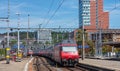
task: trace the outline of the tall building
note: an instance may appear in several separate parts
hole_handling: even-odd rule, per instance
[[[80,9],[79,7],[79,15],[80,15],[79,19],[80,21],[79,26],[80,28],[83,24],[86,25],[90,25],[90,1],[88,0],[80,0],[79,3],[80,7],[79,5]]]
[[[82,26],[84,24],[85,25],[85,29],[87,29],[87,31],[91,32],[95,32],[96,30],[94,29],[97,29],[97,26],[95,25],[98,25],[98,30],[99,29],[101,28],[102,29],[108,29],[109,27],[109,12],[104,12],[103,9],[103,0],[80,0],[79,4],[80,10],[79,9],[80,17],[80,21],[79,26]]]

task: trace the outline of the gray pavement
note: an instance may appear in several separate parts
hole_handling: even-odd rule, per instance
[[[6,63],[5,59],[4,61],[0,61],[0,71],[24,71],[24,68],[26,64],[30,59],[31,58],[25,58],[20,62],[18,62],[10,61],[10,64],[6,64]]]
[[[111,69],[116,71],[120,71],[120,61],[116,61],[106,60],[92,59],[87,59],[81,60],[80,58],[79,63],[81,63],[95,66],[100,67]]]

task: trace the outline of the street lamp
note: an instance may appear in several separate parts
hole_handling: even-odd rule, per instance
[[[18,53],[19,55],[20,43],[20,37],[19,32],[20,28],[19,30],[20,24],[20,13],[16,13],[16,14],[18,17]]]
[[[8,1],[8,18],[7,22],[8,24],[7,23],[8,27],[7,38],[8,36],[7,41],[7,45],[9,48],[9,29],[10,31],[9,24],[9,20],[10,14],[10,10],[9,6],[10,8],[9,4],[9,0]]]
[[[7,47],[6,50],[7,50],[6,52],[7,52],[7,56],[6,57],[8,58],[6,59],[6,64],[9,64],[10,63],[10,59],[9,59],[10,56],[9,54],[10,54],[10,48],[9,48],[9,30],[11,29],[9,28],[9,16],[10,16],[9,0],[8,0],[8,19],[6,21],[7,21],[7,25],[8,25],[8,32],[7,32]],[[8,56],[8,57],[7,56]]]

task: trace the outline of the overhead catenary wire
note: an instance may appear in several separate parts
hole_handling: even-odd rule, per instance
[[[54,0],[52,0],[50,5],[49,9],[45,15],[46,18],[48,16],[46,15],[50,15],[49,14],[52,9],[54,2]],[[46,20],[47,19],[43,19],[42,23],[40,24],[43,24]]]
[[[120,7],[119,3],[117,6],[117,0],[115,0],[115,7],[114,7],[110,10],[108,11],[111,12],[119,8]],[[119,1],[120,1],[120,0],[119,0]]]
[[[115,0],[115,7],[108,11],[109,12],[111,12],[119,8],[120,6],[120,5],[117,5],[117,1]],[[47,22],[46,25],[47,25],[54,16],[54,14],[56,14],[57,9],[60,7],[61,6],[59,6],[54,13],[50,18]],[[104,13],[103,13],[99,15],[98,18],[104,15]],[[64,0],[63,0],[60,5],[62,4]],[[120,0],[119,0],[119,1],[120,1]]]
[[[49,14],[53,6],[54,2],[54,0],[52,0],[50,7],[47,13],[48,14]]]
[[[45,25],[46,27],[47,23],[48,25],[51,20],[55,15],[60,8],[64,2],[66,0],[62,0],[60,4],[57,8],[52,15],[48,20]]]

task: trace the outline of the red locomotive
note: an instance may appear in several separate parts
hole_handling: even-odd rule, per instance
[[[61,42],[62,43],[57,44],[53,47],[50,47],[43,50],[39,52],[40,54],[40,55],[48,57],[54,60],[64,66],[73,66],[77,63],[78,63],[79,56],[77,48],[77,44],[72,40],[65,40]]]

